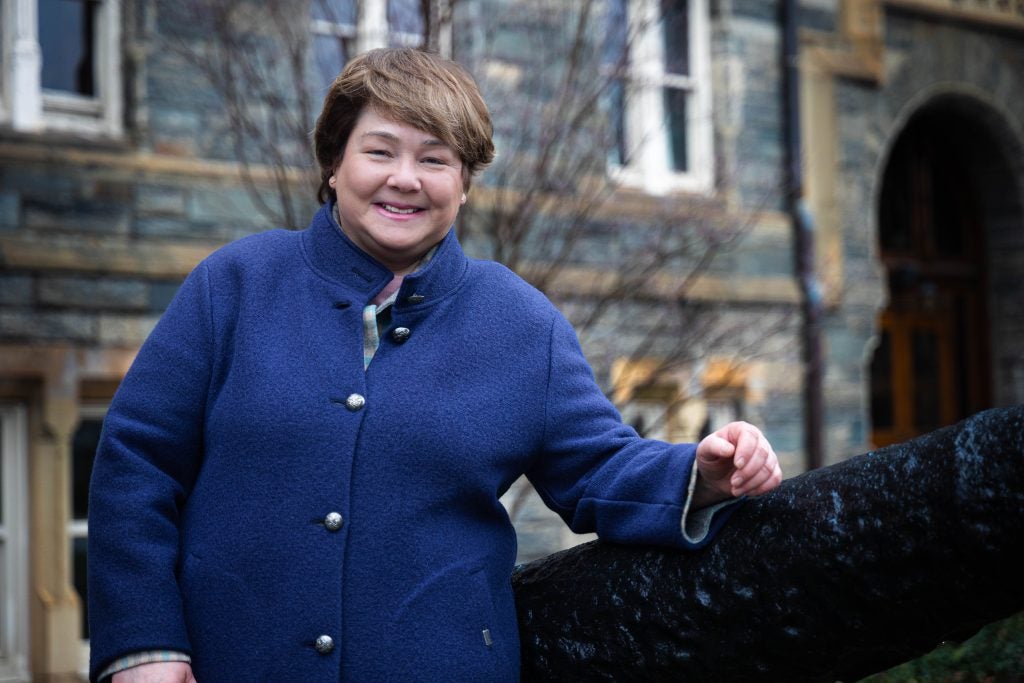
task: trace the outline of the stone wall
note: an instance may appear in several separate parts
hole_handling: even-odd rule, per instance
[[[829,401],[830,443],[862,443],[869,448],[870,427],[866,405],[867,369],[875,341],[875,319],[887,296],[884,272],[877,262],[877,202],[888,152],[910,117],[921,108],[938,103],[959,108],[985,129],[992,142],[977,140],[975,166],[984,177],[979,179],[985,235],[978,236],[987,243],[994,405],[1011,405],[1024,400],[1021,382],[1024,347],[1019,293],[1024,239],[1024,169],[1021,151],[1024,141],[1024,56],[1024,36],[998,31],[980,25],[956,24],[918,15],[892,11],[885,15],[885,80],[878,86],[852,80],[837,80],[837,93],[840,206],[845,284],[842,304],[829,318],[830,385],[839,389]]]
[[[126,32],[130,79],[127,136],[117,141],[88,141],[67,137],[14,135],[0,130],[0,343],[13,347],[61,345],[84,350],[121,349],[129,352],[140,344],[186,274],[209,250],[243,235],[275,226],[238,176],[223,100],[205,85],[200,69],[168,45],[201,41],[203,34],[182,17],[163,12],[161,3],[140,3]],[[886,289],[877,262],[875,204],[887,151],[912,110],[934,95],[953,92],[978,102],[1007,151],[999,170],[1011,191],[990,198],[988,215],[993,362],[999,404],[1024,401],[1024,312],[1017,289],[1024,262],[1021,222],[1024,67],[1019,35],[892,12],[885,17],[885,83],[875,84],[844,78],[835,81],[842,290],[827,313],[825,338],[828,461],[835,461],[870,447],[866,370]],[[791,474],[803,470],[801,374],[790,227],[783,212],[784,144],[779,18],[776,4],[752,0],[710,1],[716,176],[713,197],[680,196],[670,201],[701,207],[689,217],[711,233],[742,228],[744,235],[714,260],[699,287],[705,318],[737,330],[702,346],[694,341],[693,378],[712,355],[741,357],[747,380],[745,417],[763,426]],[[566,36],[570,3],[488,2],[460,5],[455,52],[476,70],[493,100],[499,145],[508,146],[526,103],[512,101],[524,79],[535,78],[539,93],[551,93],[561,66],[555,43]],[[570,259],[578,278],[549,292],[572,319],[595,298],[580,283],[599,282],[670,200],[622,193],[604,207]],[[679,313],[664,297],[647,295],[617,302],[601,324],[581,335],[599,382],[611,391],[612,364],[623,355],[655,355],[674,341],[671,333],[646,343],[625,328]],[[564,543],[562,527],[534,509],[521,515],[524,552],[533,557]],[[800,5],[801,26],[829,34],[840,22],[840,2],[809,0]],[[496,180],[485,174],[470,200],[487,207]],[[307,218],[316,206],[300,189],[295,214]],[[271,176],[264,168],[255,185],[272,198]],[[679,259],[665,275],[683,278],[691,263]],[[701,383],[681,382],[680,393],[700,394]]]

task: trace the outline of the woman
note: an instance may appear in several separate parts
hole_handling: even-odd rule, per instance
[[[373,51],[351,61],[330,89],[314,134],[324,205],[304,232],[276,231],[243,239],[214,253],[191,274],[139,354],[110,407],[95,467],[90,502],[91,677],[127,681],[357,681],[518,680],[517,626],[509,578],[515,556],[515,534],[498,498],[523,472],[572,529],[616,541],[695,547],[707,542],[729,512],[723,500],[770,491],[781,478],[776,456],[758,429],[740,422],[730,425],[695,446],[643,440],[622,423],[595,383],[569,324],[544,297],[502,266],[465,258],[451,228],[474,175],[494,158],[489,114],[472,79],[459,66],[418,50]]]

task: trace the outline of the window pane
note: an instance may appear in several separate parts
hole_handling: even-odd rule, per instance
[[[625,0],[609,0],[606,7],[606,35],[604,45],[603,63],[611,68],[625,67],[627,56],[627,41],[628,21]]]
[[[643,437],[664,440],[668,437],[668,414],[669,406],[667,402],[652,400],[633,400],[622,408],[623,421],[631,426]]]
[[[314,37],[314,51],[315,67],[318,78],[318,84],[322,89],[318,94],[323,94],[341,71],[351,55],[351,40],[334,36],[327,36],[319,35]]]
[[[78,537],[71,540],[72,565],[72,583],[81,600],[81,636],[84,640],[89,638],[88,619],[88,595],[87,572],[87,537]]]
[[[931,226],[932,237],[937,253],[945,257],[964,257],[967,220],[972,212],[968,211],[968,203],[972,194],[969,188],[970,179],[959,171],[968,165],[956,155],[948,153],[935,153],[935,159],[931,168],[932,189]],[[942,144],[936,139],[936,145]]]
[[[914,427],[921,432],[934,430],[940,426],[940,373],[938,337],[933,331],[919,330],[912,334],[912,344],[914,379]]]
[[[670,166],[671,170],[684,172],[689,170],[688,165],[687,135],[688,105],[688,91],[672,88],[664,88],[664,105],[666,120],[665,122],[669,148]]]
[[[706,417],[705,422],[701,429],[700,436],[702,439],[728,423],[743,419],[744,414],[742,394],[738,391],[733,395],[728,395],[733,392],[716,390],[707,390],[705,402],[706,410]]]
[[[625,165],[628,159],[625,124],[626,90],[626,80],[620,76],[625,75],[628,64],[627,31],[628,24],[625,0],[609,0],[606,6],[605,28],[606,32],[602,55],[602,63],[609,77],[606,99],[607,116],[612,143],[609,147],[608,162],[617,165]]]
[[[4,461],[4,454],[2,448],[2,444],[4,444],[3,424],[0,420],[0,527],[2,527],[4,523],[4,469],[3,465]],[[4,603],[0,599],[0,608]],[[0,645],[4,641],[0,638]]]
[[[627,164],[629,158],[626,141],[625,118],[625,84],[623,79],[615,79],[609,83],[609,96],[609,123],[613,137],[613,143],[609,152],[609,161],[614,164],[623,165]]]
[[[689,50],[688,2],[667,0],[662,2],[663,42],[665,65],[665,73],[685,75],[690,75]]]
[[[86,519],[88,510],[88,488],[103,421],[98,418],[88,418],[82,420],[72,439],[72,519]]]
[[[43,89],[64,91],[89,96],[96,96],[94,47],[95,43],[95,19],[99,4],[98,0],[39,0],[39,37],[43,63],[41,81]]]
[[[871,380],[871,415],[873,427],[877,429],[891,429],[894,425],[892,378],[892,358],[891,339],[888,331],[883,331],[878,345],[874,352],[870,368]]]
[[[388,0],[387,12],[389,32],[410,34],[423,37],[425,24],[421,0]]]
[[[312,0],[311,5],[311,12],[313,20],[323,20],[335,23],[356,25],[357,16],[355,0]]]

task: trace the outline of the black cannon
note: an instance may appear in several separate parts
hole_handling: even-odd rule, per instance
[[[927,652],[944,640],[965,638],[985,624],[1024,609],[1024,406],[982,412],[957,425],[787,480],[773,493],[743,503],[711,546],[690,552],[592,542],[526,565],[513,576],[519,614],[523,681],[852,681]]]

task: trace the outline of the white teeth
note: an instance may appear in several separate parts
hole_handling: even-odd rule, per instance
[[[386,204],[380,205],[387,211],[392,213],[401,214],[409,214],[413,213],[418,210],[415,208],[402,209]]]

